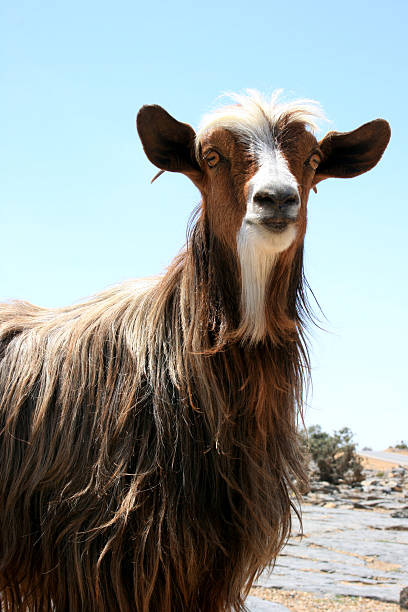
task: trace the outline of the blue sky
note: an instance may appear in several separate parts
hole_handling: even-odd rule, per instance
[[[348,131],[378,116],[389,120],[392,130],[391,143],[378,167],[354,180],[330,180],[320,184],[317,193],[310,196],[305,272],[328,320],[322,322],[327,332],[312,331],[313,385],[306,422],[321,424],[328,432],[349,425],[360,444],[380,448],[408,437],[408,407],[405,387],[406,377],[407,231],[408,211],[405,187],[407,154],[407,39],[408,5],[404,0],[324,2],[181,2],[28,2],[4,0],[0,5],[0,207],[2,223],[0,246],[0,299],[21,298],[45,306],[61,306],[78,300],[122,279],[160,273],[184,243],[187,220],[200,195],[185,177],[167,174],[150,186],[155,169],[145,158],[135,130],[135,116],[142,103],[159,103],[180,120],[196,126],[202,114],[215,106],[220,93],[255,88],[266,93],[282,87],[289,98],[306,97],[320,101],[330,122],[322,130]]]

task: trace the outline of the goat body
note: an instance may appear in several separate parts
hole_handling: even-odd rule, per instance
[[[303,101],[284,105],[253,93],[206,117],[197,134],[158,106],[144,106],[138,114],[138,130],[148,158],[160,169],[185,173],[202,192],[202,205],[185,247],[162,278],[122,284],[73,307],[51,310],[20,302],[0,305],[0,572],[1,604],[4,611],[164,612],[244,610],[244,599],[255,577],[275,558],[290,532],[290,510],[307,481],[297,425],[308,366],[304,329],[308,312],[302,266],[308,192],[323,178],[356,176],[376,165],[389,141],[389,124],[378,119],[346,134],[331,132],[318,144],[312,132],[316,107]]]

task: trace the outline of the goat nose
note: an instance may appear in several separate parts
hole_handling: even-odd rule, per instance
[[[271,208],[280,211],[284,211],[287,207],[299,205],[300,201],[298,190],[291,186],[287,187],[283,187],[265,190],[260,190],[253,195],[253,200],[256,205],[262,208]]]

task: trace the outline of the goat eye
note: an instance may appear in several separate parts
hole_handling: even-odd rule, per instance
[[[213,150],[211,150],[206,155],[205,153],[204,158],[210,168],[214,167],[219,163],[220,159],[220,155],[217,151]]]
[[[314,154],[310,157],[309,162],[309,164],[315,171],[319,165],[321,161],[321,160],[319,156],[320,155]]]

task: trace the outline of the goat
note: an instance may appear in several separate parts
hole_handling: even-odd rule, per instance
[[[78,305],[60,309],[40,308],[21,301],[0,306],[0,578],[1,604],[3,611],[160,612],[215,612],[244,610],[246,593],[263,568],[272,563],[290,533],[291,507],[296,508],[307,477],[297,426],[302,413],[302,393],[309,371],[305,326],[309,315],[302,261],[309,189],[328,177],[354,177],[376,166],[391,136],[388,124],[380,118],[347,133],[330,132],[319,143],[313,134],[318,108],[308,101],[285,103],[251,92],[205,117],[197,134],[157,105],[141,107],[136,122],[147,158],[162,171],[180,172],[190,178],[202,193],[202,202],[184,248],[162,277],[144,282],[131,281],[112,288]]]

